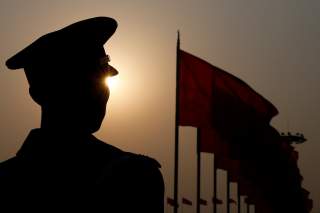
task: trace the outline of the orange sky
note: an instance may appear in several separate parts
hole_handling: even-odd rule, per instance
[[[5,60],[40,36],[79,20],[95,16],[109,16],[115,18],[119,24],[118,30],[105,46],[107,52],[111,57],[111,64],[119,69],[118,86],[112,90],[108,106],[108,113],[100,130],[96,135],[111,144],[123,149],[146,154],[154,157],[160,161],[166,184],[166,194],[172,195],[173,171],[175,76],[175,62],[176,32],[179,28],[181,35],[181,48],[186,50],[237,76],[245,81],[274,104],[281,113],[271,122],[279,131],[303,132],[309,142],[296,147],[300,153],[299,165],[304,178],[303,186],[311,191],[311,196],[314,200],[314,211],[320,208],[320,182],[320,160],[318,155],[320,134],[318,130],[320,115],[318,111],[320,107],[320,67],[318,60],[320,50],[319,1],[284,0],[254,1],[187,0],[172,1],[124,0],[77,0],[36,1],[2,0],[0,4],[1,47],[0,60],[0,105],[0,162],[14,155],[31,128],[39,127],[40,112],[39,108],[28,95],[28,87],[23,71],[8,71],[5,65]],[[180,194],[195,201],[195,129],[183,127],[181,131],[181,151]],[[211,155],[204,155],[203,198],[210,199],[211,194]],[[223,187],[225,173],[219,173],[220,187]],[[184,212],[192,212],[194,207],[185,207]],[[211,208],[207,207],[201,212],[210,212]],[[223,190],[219,190],[220,196],[224,198]]]

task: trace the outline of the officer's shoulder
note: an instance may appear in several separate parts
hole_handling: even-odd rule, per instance
[[[93,137],[90,144],[90,150],[97,156],[107,157],[111,159],[116,158],[123,155],[124,152],[120,149],[105,142]]]
[[[153,158],[140,154],[133,153],[131,152],[127,152],[120,149],[107,143],[96,138],[93,141],[94,149],[99,151],[102,155],[109,156],[112,158],[112,163],[116,166],[120,166],[123,168],[142,168],[140,169],[147,168],[161,168],[161,166],[159,162]]]
[[[116,147],[102,141],[98,139],[94,139],[94,148],[99,154],[96,156],[101,156],[100,160],[105,162],[105,170],[110,171],[116,176],[129,174],[132,175],[136,174],[141,175],[151,173],[156,174],[160,174],[160,170],[161,166],[159,162],[153,158],[140,154],[124,151]]]
[[[135,188],[134,184],[140,185],[142,184],[146,186],[158,187],[162,187],[163,183],[163,179],[162,174],[160,169],[161,167],[160,163],[156,160],[148,156],[138,154],[130,153],[125,153],[126,157],[122,158],[121,163],[117,167],[115,173],[116,176],[121,176],[120,180],[123,182],[127,182],[130,186],[127,187]]]
[[[156,186],[162,187],[163,183],[163,178],[160,170],[161,166],[158,161],[148,156],[127,152],[123,152],[123,155],[116,159],[112,165],[112,178],[116,178],[115,182],[121,182],[125,187],[132,188],[139,187],[139,185],[144,184],[145,186],[150,185],[153,187],[158,187]],[[137,186],[134,185],[137,184]]]
[[[122,164],[127,166],[131,168],[142,168],[140,169],[149,168],[161,168],[161,166],[159,162],[153,158],[141,154],[137,154],[129,152],[124,152],[122,157]]]

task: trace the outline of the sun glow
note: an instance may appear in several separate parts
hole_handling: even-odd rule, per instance
[[[112,77],[106,77],[105,80],[105,85],[109,87],[110,90],[115,89],[117,87],[118,83],[118,78],[114,76]]]

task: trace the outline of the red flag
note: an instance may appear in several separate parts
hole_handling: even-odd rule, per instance
[[[185,198],[182,198],[182,203],[188,205],[192,205],[192,201],[189,200]]]
[[[313,200],[308,198],[308,199],[305,200],[306,211],[308,212],[312,212],[311,211],[313,208]]]
[[[239,127],[243,126],[243,119],[247,117],[249,113],[253,112],[256,116],[269,122],[278,112],[276,108],[269,102],[256,92],[244,82],[236,77],[210,64],[205,61],[182,50],[179,50],[179,92],[179,125],[191,126],[198,127],[209,126],[217,124],[233,124],[232,127]]]
[[[222,136],[220,135],[218,131],[211,127],[203,127],[198,129],[201,131],[199,132],[200,136],[200,152],[214,153],[215,155],[220,157],[225,156],[223,157],[229,156],[230,152],[228,144],[228,142],[224,140]]]
[[[229,198],[228,202],[231,203],[237,204],[235,203],[237,203],[234,199],[230,198]]]
[[[205,205],[206,206],[207,205],[207,201],[203,199],[200,198],[199,203],[201,205]]]
[[[307,212],[311,212],[311,211],[313,207],[313,200],[309,198],[309,196],[310,192],[303,188],[300,190],[302,190],[303,200],[306,211]]]
[[[229,171],[230,181],[235,182],[239,179],[240,175],[240,162],[239,160],[235,160],[231,159],[235,156],[232,156],[236,147],[235,145],[223,140],[223,139],[219,134],[214,128],[200,128],[200,142],[199,140],[200,146],[200,152],[203,152],[214,153],[215,161],[216,163],[215,167],[221,169]]]
[[[223,204],[223,201],[217,198],[213,197],[212,200],[213,203],[219,204]]]
[[[215,161],[216,165],[215,166],[216,168],[225,170],[228,172],[229,176],[231,182],[235,182],[239,181],[241,176],[242,176],[241,171],[240,163],[242,163],[238,160],[234,160],[224,157],[220,157],[215,155],[214,157],[216,158]]]
[[[250,195],[253,196],[251,195],[255,195],[254,190],[253,191],[254,186],[252,186],[252,184],[246,179],[242,179],[242,180],[238,182],[239,187],[239,191],[240,195],[248,195],[246,196]]]
[[[293,150],[291,154],[291,159],[295,162],[297,162],[299,158],[299,154],[298,151]]]
[[[174,199],[167,197],[167,204],[174,207],[174,206],[178,206],[178,204],[175,204],[175,203]]]
[[[180,75],[179,82],[179,110],[178,108],[180,114],[179,119],[179,124],[181,125],[198,127],[205,126],[210,126],[212,122],[211,121],[213,82],[213,74],[212,69],[205,64],[200,62],[197,58],[179,49],[178,55],[179,53],[180,65],[178,71]]]

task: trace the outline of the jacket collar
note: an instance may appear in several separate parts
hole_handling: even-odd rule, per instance
[[[25,140],[22,146],[17,153],[16,156],[28,156],[49,155],[53,154],[57,156],[57,155],[62,154],[67,152],[68,153],[83,149],[87,145],[94,140],[98,140],[94,136],[90,134],[86,135],[76,135],[76,136],[64,134],[57,132],[51,132],[41,129],[32,129],[29,134]]]

